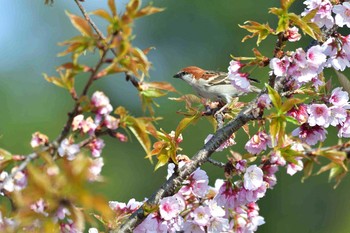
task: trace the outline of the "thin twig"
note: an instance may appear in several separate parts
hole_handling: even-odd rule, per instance
[[[92,19],[91,19],[86,11],[82,5],[78,0],[75,0],[75,1],[84,17],[86,20],[91,26],[95,31],[99,37],[101,39],[105,40],[106,38],[104,34],[100,31]],[[133,85],[135,87],[138,89],[139,89],[140,85],[138,80],[128,72],[125,72],[127,82],[128,81],[130,81]],[[111,48],[111,51],[116,57],[117,55],[115,50]]]
[[[5,184],[13,179],[17,174],[18,173],[24,170],[30,162],[38,157],[38,153],[34,152],[26,156],[26,159],[20,164],[16,170],[11,173],[4,179],[0,185],[0,191],[1,193],[4,188]],[[49,149],[49,147],[46,147],[41,151],[45,151]]]
[[[226,166],[226,164],[222,162],[214,160],[215,159],[209,158],[208,157],[207,161],[212,164],[221,168],[225,168]]]
[[[75,105],[73,109],[68,115],[68,119],[60,134],[58,138],[56,139],[54,144],[57,146],[68,134],[70,130],[74,117],[78,114],[80,105],[80,101],[76,101]],[[79,99],[84,96],[86,95],[94,80],[98,71],[104,63],[104,59],[107,54],[108,50],[109,49],[104,49],[99,61],[91,73],[91,74],[88,81],[85,86],[81,94]]]
[[[75,0],[75,2],[79,8],[81,12],[85,18],[95,31],[98,35],[100,38],[101,39],[105,40],[106,39],[102,32],[100,31],[96,25],[91,19],[86,11],[82,5],[78,0]]]

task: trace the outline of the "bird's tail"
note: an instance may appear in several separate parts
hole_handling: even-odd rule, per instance
[[[249,80],[257,83],[260,83],[260,81],[256,79],[248,77]]]
[[[255,86],[251,85],[250,88],[251,91],[253,92],[260,93],[261,91],[261,89]]]

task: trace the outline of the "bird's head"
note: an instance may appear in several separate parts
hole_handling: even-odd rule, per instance
[[[206,71],[198,67],[194,66],[190,66],[185,68],[184,68],[178,72],[178,73],[173,76],[175,78],[179,78],[183,80],[188,82],[192,82],[196,80],[200,79],[204,76],[205,72]]]

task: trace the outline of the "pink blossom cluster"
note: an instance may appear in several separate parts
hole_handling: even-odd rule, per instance
[[[97,91],[91,96],[91,107],[92,111],[95,115],[94,119],[89,116],[86,119],[82,113],[74,117],[72,121],[72,131],[78,131],[82,135],[88,135],[92,138],[89,143],[85,145],[91,152],[93,158],[91,161],[89,180],[98,180],[104,164],[103,160],[100,156],[105,145],[104,140],[95,136],[96,131],[105,129],[110,130],[116,130],[119,126],[119,119],[111,115],[110,115],[113,109],[108,97],[103,92]],[[58,149],[58,153],[61,157],[65,157],[69,160],[74,160],[80,151],[80,146],[74,143],[73,137],[62,140],[62,141]],[[42,134],[34,133],[31,144],[35,145],[43,144]],[[121,141],[127,141],[126,136],[120,133],[116,133],[115,136]]]
[[[27,186],[27,175],[25,172],[21,171],[17,171],[18,169],[18,167],[14,167],[10,170],[12,171],[9,173],[6,171],[1,171],[0,176],[0,183],[3,187],[3,190],[0,190],[0,195],[3,195],[3,192],[10,192],[19,191],[23,189]],[[9,177],[10,175],[14,176],[10,178]],[[1,163],[1,158],[0,161]]]
[[[327,28],[332,28],[334,24],[334,19],[332,15],[332,10],[333,6],[329,0],[307,0],[303,3],[307,6],[305,10],[302,14],[302,16],[304,16],[311,12],[313,10],[317,10],[316,14],[312,20],[315,24],[317,24],[320,28],[324,26]]]
[[[199,168],[193,173],[189,177],[177,193],[172,196],[161,199],[158,211],[149,214],[143,222],[134,229],[135,233],[146,232],[177,232],[181,231],[186,232],[253,232],[257,230],[258,226],[264,224],[264,218],[259,215],[259,207],[255,202],[265,194],[268,183],[264,181],[264,171],[256,165],[252,165],[246,168],[246,161],[243,161],[237,165],[238,170],[244,171],[241,175],[243,180],[239,180],[232,184],[230,181],[217,180],[214,187],[207,185],[209,184],[207,173]],[[110,202],[110,206],[116,213],[118,219],[122,219],[135,211],[143,203],[137,202],[133,199],[127,204],[116,202]]]
[[[265,161],[262,161],[264,173],[264,180],[269,183],[269,187],[273,187],[276,182],[275,172],[277,172],[279,166],[284,166],[287,164],[287,174],[294,175],[297,171],[301,171],[303,168],[303,164],[300,157],[296,158],[295,159],[294,163],[287,163],[284,158],[281,156],[280,152],[272,151],[269,156],[268,165],[265,164]],[[246,143],[245,148],[249,153],[254,155],[259,154],[267,149],[267,147],[272,147],[271,143],[271,139],[269,135],[267,135],[264,131],[260,131],[252,136],[250,140]],[[297,143],[290,140],[286,140],[284,147],[291,145],[291,149],[298,151],[302,151],[305,149]],[[302,107],[300,111],[302,113],[306,112],[304,105],[301,105]],[[301,117],[295,116],[295,118],[300,119]],[[296,110],[293,110],[292,113],[296,113]],[[240,164],[237,162],[236,166]],[[305,117],[301,118],[304,119]]]
[[[328,99],[325,99],[325,103],[315,103],[308,105],[303,104],[296,107],[290,110],[288,114],[298,120],[301,126],[294,130],[292,133],[293,136],[297,136],[301,141],[306,143],[309,145],[314,145],[325,140],[327,132],[326,130],[330,125],[338,128],[338,137],[350,137],[350,113],[346,110],[350,109],[349,98],[348,93],[342,90],[343,89],[339,87],[334,89]]]
[[[307,0],[303,2],[307,6],[305,10],[302,14],[303,17],[314,10],[317,10],[316,14],[312,20],[316,24],[320,27],[325,27],[329,29],[333,27],[335,24],[340,27],[346,26],[350,28],[350,2],[345,1],[341,4],[335,5],[333,6],[330,0]]]
[[[302,48],[298,48],[295,52],[291,52],[291,54],[287,55],[280,59],[278,58],[272,58],[270,62],[270,67],[273,71],[276,77],[285,77],[287,82],[288,89],[293,90],[301,87],[301,85],[312,82],[315,87],[317,87],[322,84],[323,84],[321,80],[319,80],[318,76],[323,70],[326,64],[327,58],[324,52],[324,48],[319,45],[312,46],[306,53]]]
[[[288,28],[287,32],[286,30],[286,35],[285,35],[288,40],[288,41],[293,42],[299,41],[301,38],[301,34],[299,34],[299,29],[297,27],[293,26],[293,27]]]
[[[273,58],[270,62],[270,67],[275,75],[278,77],[283,77],[287,78],[289,90],[300,88],[300,86],[311,81],[316,88],[324,83],[317,77],[325,67],[333,67],[337,70],[343,71],[346,67],[350,67],[350,35],[344,36],[340,34],[331,35],[322,45],[316,45],[309,48],[306,52],[301,48],[281,58]],[[318,11],[312,21],[320,27],[332,28],[335,24],[340,27],[346,26],[350,27],[350,3],[348,2],[333,6],[329,0],[307,0],[303,3],[308,6],[302,15],[305,15],[316,9]]]

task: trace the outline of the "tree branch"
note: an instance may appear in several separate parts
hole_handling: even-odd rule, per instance
[[[122,225],[120,229],[111,231],[115,233],[120,232],[132,232],[134,228],[146,218],[147,214],[144,210],[143,206],[152,205],[158,204],[161,198],[173,195],[178,187],[182,184],[185,179],[199,167],[208,160],[215,150],[220,147],[220,145],[230,138],[232,134],[242,127],[248,122],[257,118],[252,115],[254,107],[253,103],[240,112],[237,117],[226,124],[223,128],[219,129],[209,141],[205,144],[203,148],[198,151],[192,158],[192,162],[182,167],[177,174],[174,173],[169,179],[169,180],[162,185],[145,203],[144,205],[131,215],[127,221]]]
[[[88,81],[85,85],[83,90],[75,104],[75,105],[72,111],[68,113],[68,118],[65,125],[62,130],[60,134],[53,144],[57,147],[60,143],[68,134],[70,130],[74,117],[78,114],[80,105],[80,98],[86,95],[94,80],[99,69],[100,69],[104,62],[105,56],[107,55],[108,49],[104,49],[99,61],[91,73],[91,74]]]
[[[212,164],[221,168],[225,168],[226,164],[222,162],[214,160],[215,159],[209,158],[208,157],[207,161]]]
[[[18,173],[24,170],[30,162],[38,157],[38,153],[34,152],[26,156],[26,159],[20,164],[16,170],[11,173],[4,179],[0,185],[0,191],[1,193],[4,188],[5,184],[14,178],[17,174]],[[47,151],[49,148],[49,147],[45,147]]]
[[[106,38],[102,32],[101,32],[92,19],[91,19],[86,11],[82,5],[78,0],[74,0],[79,8],[81,12],[86,20],[91,26],[95,31],[99,37],[101,39],[105,40]],[[127,81],[129,81],[133,84],[134,88],[135,86],[138,90],[140,85],[138,80],[133,76],[127,72],[125,72],[126,77],[125,75]],[[112,53],[116,56],[118,56],[117,55],[114,49],[110,49]]]
[[[96,25],[91,19],[86,11],[82,5],[79,1],[80,0],[74,0],[77,5],[79,8],[84,17],[91,26],[95,31],[98,34],[99,38],[104,40],[106,39],[102,32],[99,29]]]

